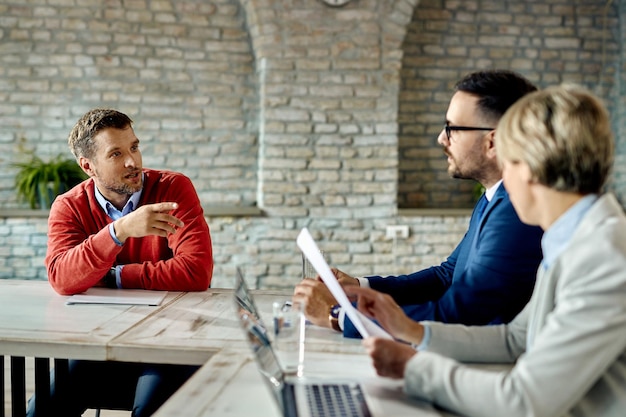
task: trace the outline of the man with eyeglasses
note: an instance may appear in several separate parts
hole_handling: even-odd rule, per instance
[[[537,90],[534,85],[517,73],[504,70],[488,70],[471,73],[457,83],[447,111],[445,125],[437,139],[447,157],[448,172],[452,178],[476,180],[487,190],[477,203],[471,216],[468,231],[450,256],[441,264],[406,275],[388,276],[353,277],[336,269],[332,269],[342,286],[359,285],[390,294],[410,318],[417,321],[428,320],[471,325],[497,324],[510,322],[528,301],[533,290],[537,268],[542,258],[540,242],[542,235],[540,228],[523,224],[518,217],[502,184],[502,172],[497,160],[494,139],[499,120],[510,106],[523,96]],[[336,301],[322,281],[308,279],[295,286],[293,300],[305,303],[305,314],[312,323],[343,332],[345,337],[359,337],[359,333],[338,306]]]

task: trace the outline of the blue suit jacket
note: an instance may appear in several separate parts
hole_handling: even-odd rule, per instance
[[[439,265],[406,275],[384,277],[376,276],[368,278],[371,288],[391,295],[402,307],[406,314],[416,321],[427,320],[474,325],[505,323],[510,321],[519,313],[529,300],[533,289],[538,266],[542,258],[540,242],[543,233],[541,229],[523,224],[515,212],[505,188],[501,183],[480,220],[475,208],[470,221],[469,228],[462,240],[445,262]],[[344,322],[344,336],[349,337],[361,337],[347,316]]]

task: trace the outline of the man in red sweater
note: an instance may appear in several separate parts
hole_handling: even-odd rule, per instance
[[[132,121],[127,115],[111,109],[96,109],[88,112],[75,125],[68,138],[68,144],[78,163],[90,178],[56,199],[51,207],[48,225],[48,248],[45,260],[50,284],[60,294],[76,294],[95,286],[181,291],[204,291],[210,286],[213,267],[211,239],[198,196],[190,180],[180,173],[144,169],[138,140],[132,127]],[[68,385],[58,390],[68,395],[54,395],[58,387],[52,386],[51,410],[35,410],[34,401],[29,402],[28,416],[47,415],[80,416],[88,408],[131,409],[133,417],[150,416],[198,367],[168,365],[70,360]]]

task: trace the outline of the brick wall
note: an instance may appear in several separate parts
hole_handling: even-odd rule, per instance
[[[104,106],[118,108],[133,118],[144,154],[144,165],[182,171],[193,179],[205,203],[253,205],[256,197],[256,118],[257,89],[255,82],[253,54],[242,8],[234,1],[98,1],[83,1],[78,8],[75,1],[36,1],[28,2],[3,0],[0,4],[0,157],[0,199],[3,207],[18,207],[12,187],[15,170],[9,163],[28,157],[23,152],[33,151],[45,158],[62,152],[71,157],[65,140],[77,118],[91,108]]]
[[[39,218],[0,218],[0,278],[41,279],[46,279],[46,272],[43,264],[46,251],[47,234],[47,223],[45,219]]]
[[[616,106],[613,110],[613,117],[616,121],[617,128],[615,132],[617,141],[616,154],[616,160],[614,164],[614,171],[612,187],[620,198],[623,206],[626,201],[626,103],[626,73],[624,65],[626,61],[624,58],[624,50],[620,47],[620,64],[616,71],[617,87],[614,93]],[[623,2],[620,2],[619,15],[620,22],[626,21],[626,8]],[[619,39],[626,40],[626,26],[620,25],[617,30]]]
[[[0,1],[0,208],[20,207],[12,190],[15,170],[10,164],[31,150],[44,157],[67,151],[65,139],[76,119],[92,106],[113,106],[134,117],[146,166],[178,170],[191,177],[204,205],[259,206],[266,214],[261,217],[209,217],[215,256],[215,286],[231,286],[235,266],[240,266],[263,287],[287,287],[298,281],[301,259],[294,240],[301,227],[307,226],[329,254],[331,263],[354,274],[409,272],[441,261],[462,237],[470,213],[405,216],[400,207],[467,207],[471,201],[471,184],[446,178],[444,159],[434,141],[443,120],[452,85],[462,74],[475,68],[504,67],[519,70],[541,85],[567,80],[583,82],[601,94],[612,107],[623,108],[616,88],[621,50],[620,1],[604,10],[605,1],[516,1],[354,0],[343,8],[330,8],[315,0],[182,0],[82,1],[79,8],[73,0]],[[44,279],[45,218],[0,218],[0,277]],[[386,224],[407,224],[412,231],[408,240],[394,243],[384,238]]]
[[[356,275],[403,273],[411,272],[416,268],[425,267],[439,262],[452,251],[466,230],[468,216],[401,216],[395,219],[378,220],[373,223],[357,220],[320,219],[303,222],[281,218],[229,217],[207,218],[212,235],[215,266],[213,287],[231,287],[234,282],[235,268],[239,265],[248,277],[255,277],[259,287],[270,288],[288,287],[296,283],[301,275],[301,256],[295,245],[295,239],[301,227],[307,226],[324,250],[328,253],[330,263]],[[43,263],[45,255],[47,223],[45,218],[0,217],[0,280],[11,278],[45,280],[47,275]],[[406,225],[412,230],[408,239],[394,242],[384,238],[385,226],[391,222]]]
[[[404,53],[401,72],[401,92],[399,96],[399,180],[398,207],[471,207],[473,182],[450,179],[446,172],[447,164],[441,150],[436,144],[436,139],[444,124],[447,105],[453,83],[467,73],[479,68],[501,68],[515,70],[523,74],[540,87],[566,82],[582,84],[602,95],[611,107],[615,108],[617,73],[620,67],[621,53],[618,6],[620,2],[551,0],[542,2],[526,1],[455,1],[421,0],[415,10],[402,46]]]

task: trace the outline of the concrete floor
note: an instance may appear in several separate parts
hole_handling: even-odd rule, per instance
[[[10,375],[10,358],[6,356],[4,365],[5,373],[5,415],[10,417],[11,413]],[[34,371],[33,373],[34,363],[33,358],[26,358],[26,385],[27,397],[30,397],[34,391]],[[125,411],[105,410],[101,410],[100,417],[130,417],[130,412]],[[83,415],[83,417],[95,417],[95,410],[87,410]]]

